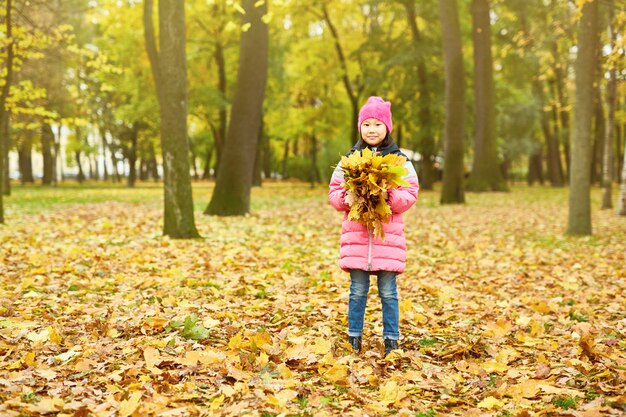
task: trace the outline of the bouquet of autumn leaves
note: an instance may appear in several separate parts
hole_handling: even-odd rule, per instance
[[[378,153],[373,153],[370,149],[366,148],[361,151],[356,151],[349,156],[343,156],[340,167],[344,174],[344,182],[343,187],[347,190],[345,201],[350,207],[348,218],[366,226],[370,232],[384,240],[384,233],[382,224],[389,222],[392,212],[386,198],[388,190],[402,186],[411,186],[403,178],[408,172],[404,165],[407,158],[396,154],[390,154],[383,156]]]

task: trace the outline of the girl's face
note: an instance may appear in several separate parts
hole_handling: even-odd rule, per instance
[[[364,120],[360,127],[361,136],[364,141],[370,146],[375,147],[382,143],[385,138],[387,133],[387,129],[384,123],[377,119],[373,118],[369,118]]]

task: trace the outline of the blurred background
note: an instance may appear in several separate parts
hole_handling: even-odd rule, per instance
[[[435,1],[297,1],[253,2],[255,7],[265,7],[262,18],[269,30],[268,63],[247,61],[247,65],[268,66],[254,173],[257,185],[263,179],[294,179],[325,183],[338,160],[357,139],[355,114],[370,94],[392,101],[395,139],[417,166],[423,188],[428,189],[443,177],[446,108],[445,101],[444,35],[458,30],[447,26],[441,15],[445,3],[456,8],[462,55],[463,92],[454,99],[463,101],[463,170],[467,177],[475,162],[476,132],[487,131],[495,143],[495,158],[482,163],[495,164],[505,180],[565,186],[570,166],[570,133],[573,117],[575,66],[582,1],[549,0]],[[63,180],[124,182],[132,187],[136,180],[162,179],[162,151],[159,142],[159,104],[145,39],[145,3],[133,0],[8,0],[2,0],[0,83],[6,84],[8,44],[13,45],[12,80],[6,103],[10,124],[4,136],[8,178],[25,183],[53,184]],[[184,1],[187,86],[187,125],[190,174],[196,180],[213,179],[218,171],[237,87],[242,35],[251,25],[245,22],[244,3],[228,0],[188,0]],[[612,125],[610,165],[616,182],[623,163],[626,102],[624,43],[626,3],[622,0],[596,0],[598,8],[593,70],[593,94],[587,98],[592,107],[591,183],[601,183],[607,126]],[[479,87],[483,67],[494,70],[484,89]],[[159,43],[158,8],[153,7],[157,48]],[[611,73],[615,79],[613,109],[609,109]],[[493,119],[478,116],[483,108]],[[12,37],[7,37],[7,23],[12,25]]]

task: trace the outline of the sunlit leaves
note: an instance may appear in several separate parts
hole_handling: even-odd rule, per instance
[[[408,259],[406,272],[399,276],[401,348],[383,360],[382,323],[379,300],[374,288],[370,289],[362,354],[354,354],[345,339],[349,277],[336,266],[341,221],[326,203],[326,188],[272,182],[253,191],[254,213],[242,218],[202,217],[198,224],[204,240],[182,241],[163,238],[159,232],[161,189],[147,184],[133,191],[103,188],[83,189],[78,197],[63,186],[53,190],[34,190],[15,187],[13,198],[30,200],[10,205],[11,227],[0,228],[0,415],[225,415],[344,415],[348,409],[354,414],[432,417],[439,415],[521,415],[543,414],[621,415],[625,402],[626,323],[623,317],[625,225],[610,212],[594,211],[598,235],[580,240],[563,236],[559,222],[568,198],[565,190],[514,187],[510,194],[469,195],[466,207],[439,207],[437,193],[424,191],[417,206],[405,214]],[[87,205],[57,206],[42,212],[41,204],[53,194],[57,205],[71,199],[94,200]],[[195,184],[197,196],[210,195],[206,184]]]

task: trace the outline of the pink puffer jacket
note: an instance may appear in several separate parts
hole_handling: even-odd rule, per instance
[[[399,273],[404,271],[406,263],[406,242],[404,234],[404,228],[403,213],[409,209],[416,201],[419,188],[419,183],[415,170],[409,160],[405,165],[409,172],[404,178],[411,186],[388,190],[388,201],[392,211],[392,215],[389,223],[383,225],[385,240],[374,238],[364,225],[347,219],[350,208],[344,201],[347,190],[342,187],[344,179],[340,164],[336,168],[330,181],[329,202],[336,210],[344,212],[340,242],[340,258],[339,265],[343,270],[358,269],[368,271],[391,271]]]

